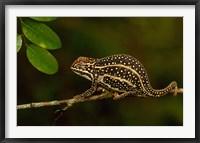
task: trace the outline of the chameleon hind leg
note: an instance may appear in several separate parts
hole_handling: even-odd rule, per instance
[[[113,93],[113,99],[116,100],[124,98],[124,97],[132,95],[138,97],[148,97],[144,94],[139,92],[140,91],[135,90],[134,91],[130,91],[120,94],[119,94],[116,92]]]
[[[137,92],[133,91],[129,91],[131,92],[127,92],[120,94],[119,94],[116,92],[113,93],[113,99],[116,100],[121,99],[132,94],[135,94]]]

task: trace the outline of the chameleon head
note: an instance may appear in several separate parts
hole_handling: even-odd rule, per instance
[[[94,80],[93,73],[93,72],[95,60],[94,58],[82,57],[80,57],[76,59],[71,66],[72,71],[77,74],[87,79],[92,81],[93,78]]]

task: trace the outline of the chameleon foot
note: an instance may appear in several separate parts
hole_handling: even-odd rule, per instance
[[[113,99],[116,100],[120,99],[122,97],[116,92],[114,92],[113,95]]]
[[[114,95],[113,99],[116,100],[121,99],[127,96],[131,95],[135,95],[136,93],[136,91],[131,91],[127,92],[120,94],[116,93],[118,92],[113,93],[113,97]]]

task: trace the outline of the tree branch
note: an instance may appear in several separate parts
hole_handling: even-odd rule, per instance
[[[58,101],[58,100],[53,101],[39,102],[35,103],[31,103],[19,105],[17,105],[17,109],[21,109],[36,108],[42,107],[55,106],[64,105],[66,106],[64,110],[72,106],[77,103],[89,101],[99,100],[112,97],[111,93],[110,95],[109,92],[105,90],[105,91],[100,94],[91,96],[91,97],[83,99],[77,99],[75,98],[62,100]]]
[[[21,109],[36,108],[43,107],[54,106],[65,105],[65,108],[62,110],[65,110],[69,108],[74,105],[74,104],[88,101],[92,101],[104,99],[113,97],[112,93],[111,95],[107,90],[98,89],[98,91],[102,90],[102,93],[100,94],[94,95],[88,98],[82,99],[77,99],[75,98],[62,100],[58,101],[59,100],[51,101],[41,102],[35,103],[31,103],[27,104],[17,105],[17,109]],[[181,93],[183,93],[183,89],[182,88],[178,88],[175,90],[171,91],[171,93],[183,94]]]

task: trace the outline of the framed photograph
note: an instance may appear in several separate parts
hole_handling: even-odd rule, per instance
[[[41,2],[17,0],[1,2],[1,52],[1,97],[0,101],[1,117],[1,142],[31,142],[35,141],[48,142],[67,142],[80,141],[119,142],[129,141],[134,142],[156,141],[175,142],[199,142],[199,93],[198,88],[199,68],[198,64],[199,58],[199,36],[200,30],[199,26],[200,4],[199,0],[161,1],[140,1],[136,0],[128,1],[67,1],[41,1]]]

